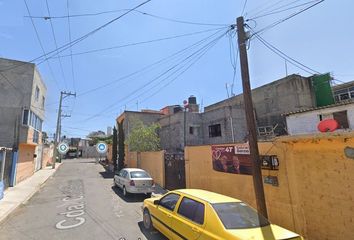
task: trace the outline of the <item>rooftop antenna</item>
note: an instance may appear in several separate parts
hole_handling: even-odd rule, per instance
[[[229,94],[228,85],[227,82],[225,85],[227,94],[227,98],[229,98]]]

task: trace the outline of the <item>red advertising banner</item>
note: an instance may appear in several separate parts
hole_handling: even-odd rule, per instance
[[[212,154],[212,159],[213,169],[216,171],[229,173],[238,174],[252,175],[252,163],[250,157],[249,146],[246,142],[246,144],[236,144],[232,146],[211,146]]]

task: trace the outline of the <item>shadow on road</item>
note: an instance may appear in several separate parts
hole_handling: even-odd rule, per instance
[[[114,176],[114,172],[98,172],[100,173],[102,177],[106,179],[107,178],[111,178],[112,180]]]
[[[148,240],[167,240],[167,238],[165,237],[160,233],[156,230],[150,231],[148,231],[144,228],[143,223],[141,220],[138,224],[141,231]]]
[[[122,190],[119,188],[115,186],[112,186],[112,189],[120,198],[126,202],[130,203],[135,202],[142,202],[148,197],[144,194],[129,194],[126,198],[123,194]]]

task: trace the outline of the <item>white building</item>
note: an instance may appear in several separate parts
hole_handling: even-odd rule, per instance
[[[319,133],[317,127],[320,121],[327,119],[333,119],[337,121],[339,125],[339,129],[335,131],[354,130],[354,101],[350,100],[348,101],[343,101],[335,104],[322,107],[311,108],[283,114],[283,116],[286,116],[286,121],[288,134],[291,135],[308,134]]]

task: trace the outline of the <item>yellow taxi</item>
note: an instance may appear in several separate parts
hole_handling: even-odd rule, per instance
[[[239,200],[219,194],[203,190],[191,189],[178,190],[171,191],[160,197],[150,198],[144,200],[143,209],[143,220],[144,228],[148,230],[156,229],[169,239],[206,240],[237,240],[283,240],[287,239],[296,240],[304,239],[299,235],[279,226],[272,224],[266,219],[245,203]]]

